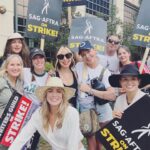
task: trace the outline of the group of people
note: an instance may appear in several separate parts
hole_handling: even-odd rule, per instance
[[[57,52],[56,55],[55,69],[48,72],[45,71],[45,67],[46,57],[44,51],[38,48],[33,48],[30,52],[26,45],[24,38],[18,33],[13,33],[7,40],[4,54],[1,59],[0,78],[0,114],[1,116],[14,90],[17,91],[32,101],[32,104],[27,115],[22,129],[17,137],[8,149],[11,150],[15,150],[26,149],[27,143],[35,138],[39,141],[40,135],[51,145],[53,150],[84,150],[85,148],[83,144],[82,145],[83,136],[80,129],[79,113],[83,112],[90,109],[95,109],[98,117],[100,127],[102,127],[115,117],[121,118],[124,110],[146,94],[139,89],[149,84],[150,84],[149,70],[145,65],[141,75],[139,71],[140,61],[134,62],[130,60],[131,54],[129,50],[126,46],[121,46],[121,41],[118,35],[111,35],[107,37],[106,49],[103,55],[97,53],[92,44],[88,41],[80,42],[78,54],[81,58],[78,62],[74,60],[74,54],[66,45],[62,45]],[[102,145],[96,138],[94,134],[86,137],[88,148],[88,150],[102,150]],[[105,87],[105,91],[100,91],[91,87],[92,80],[100,76],[103,69],[104,71],[102,82]],[[94,97],[108,101],[108,102],[104,103],[95,102]],[[0,149],[4,150],[8,148],[0,144]],[[111,106],[109,102],[115,102],[114,107]]]

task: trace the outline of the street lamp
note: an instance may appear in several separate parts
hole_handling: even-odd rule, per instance
[[[0,6],[0,14],[2,14],[6,13],[6,10],[5,6]]]

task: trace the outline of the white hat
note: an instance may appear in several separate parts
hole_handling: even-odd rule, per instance
[[[17,33],[15,33],[11,34],[8,38],[8,40],[13,39],[23,39],[23,36],[21,34]]]
[[[36,89],[35,93],[36,95],[39,99],[39,100],[43,101],[44,99],[44,93],[45,93],[47,89],[55,87],[58,87],[64,89],[65,95],[65,99],[68,100],[73,97],[75,93],[75,89],[67,87],[64,87],[63,83],[61,79],[57,77],[50,77],[47,81],[46,85],[45,86],[41,86]]]

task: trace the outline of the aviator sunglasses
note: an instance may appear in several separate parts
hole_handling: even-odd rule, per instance
[[[65,56],[68,60],[69,59],[72,57],[72,53],[67,53],[65,54],[61,54],[57,55],[57,59],[62,60],[63,60]]]
[[[108,42],[112,44],[113,43],[116,45],[120,43],[119,41],[115,41],[111,39],[108,39]]]

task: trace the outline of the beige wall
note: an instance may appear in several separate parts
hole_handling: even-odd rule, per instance
[[[5,6],[7,11],[6,12],[5,14],[0,14],[0,55],[4,54],[3,53],[3,52],[7,38],[12,32],[13,34],[13,29],[14,25],[13,21],[14,9],[14,0],[0,0],[0,4],[1,6]]]

